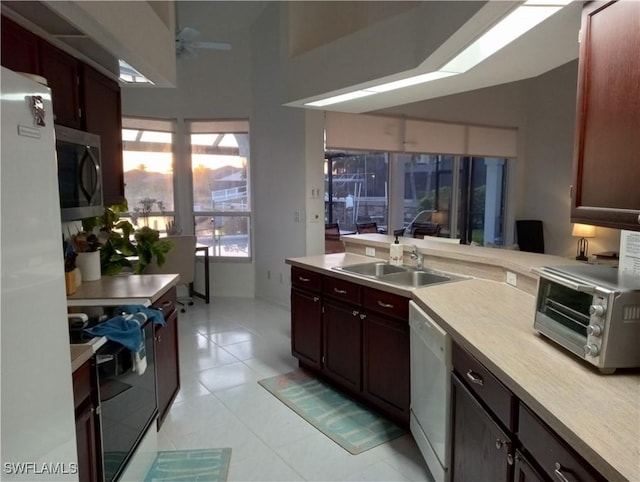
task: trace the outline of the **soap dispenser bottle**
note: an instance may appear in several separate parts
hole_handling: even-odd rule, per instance
[[[398,236],[396,235],[394,243],[391,244],[389,250],[389,258],[390,264],[395,265],[403,265],[403,245],[399,244]]]

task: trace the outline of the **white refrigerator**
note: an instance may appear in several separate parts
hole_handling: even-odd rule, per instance
[[[0,305],[0,379],[1,453],[0,480],[78,480],[75,427],[62,244],[62,238],[51,93],[49,88],[2,67],[0,89],[1,102],[0,213],[1,294]]]

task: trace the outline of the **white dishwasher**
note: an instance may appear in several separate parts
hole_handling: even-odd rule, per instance
[[[452,362],[451,360],[451,337],[415,303],[409,301],[411,393],[410,430],[435,481],[440,482],[449,480],[449,471],[450,451],[449,447],[450,431],[450,395]]]

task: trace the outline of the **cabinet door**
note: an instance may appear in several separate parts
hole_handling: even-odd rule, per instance
[[[124,199],[124,187],[122,141],[122,121],[120,88],[117,83],[84,64],[82,71],[83,129],[89,132],[100,135],[101,139],[101,153],[104,205],[120,204]]]
[[[55,123],[78,129],[81,129],[80,97],[79,92],[79,70],[80,64],[76,59],[48,43],[40,39],[40,65],[41,75],[45,77],[52,92],[52,100]]]
[[[78,457],[78,477],[80,482],[97,482],[101,480],[99,460],[101,456],[96,442],[97,438],[97,429],[95,407],[90,403],[85,403],[80,409],[76,411],[76,438]]]
[[[364,320],[363,347],[363,387],[365,396],[380,408],[407,424],[409,419],[410,389],[409,329],[407,320],[403,322],[368,312]]]
[[[173,314],[166,319],[166,326],[155,325],[157,377],[156,383],[157,387],[158,409],[158,428],[159,430],[180,388],[178,345],[178,317],[176,310]]]
[[[81,482],[89,481],[93,482],[102,481],[102,456],[99,409],[99,396],[97,386],[97,377],[95,359],[91,358],[73,373],[73,385],[76,431],[76,441],[78,461],[78,477]]]
[[[510,481],[512,477],[512,466],[508,462],[508,457],[512,447],[511,440],[465,386],[453,374],[452,379],[452,461],[451,465],[452,475],[452,481],[490,481],[495,482]]]
[[[318,293],[312,293],[294,288],[291,292],[291,334],[292,354],[305,364],[318,369],[321,369],[322,345],[322,306],[321,299]]]
[[[514,469],[514,482],[546,482],[546,479],[539,473],[519,450],[516,450]]]
[[[345,304],[325,299],[323,322],[324,348],[324,357],[323,370],[325,374],[339,384],[356,392],[361,391],[361,362],[362,324],[360,306]]]
[[[157,428],[160,428],[180,388],[179,354],[178,333],[178,314],[175,303],[176,299],[176,291],[174,287],[152,306],[162,311],[166,322],[166,326],[154,325],[154,336],[156,363],[156,377],[158,412]]]
[[[40,70],[39,66],[38,41],[38,37],[6,17],[2,15],[1,26],[1,53],[0,58],[2,66],[17,72],[23,72],[39,74]]]
[[[574,182],[571,221],[624,229],[640,230],[640,191],[638,184],[640,173],[640,82],[640,2],[634,1],[592,2],[584,8],[582,20],[578,83],[576,140],[574,151]]]

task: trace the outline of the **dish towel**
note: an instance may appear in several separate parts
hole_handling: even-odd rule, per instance
[[[145,341],[142,335],[142,327],[147,319],[147,315],[141,312],[134,314],[119,315],[99,324],[89,328],[85,328],[85,332],[94,336],[104,336],[109,340],[119,343],[131,351],[134,361],[133,370],[139,374],[142,375],[146,369],[146,356]]]
[[[166,326],[166,322],[162,311],[153,308],[149,308],[143,305],[123,305],[118,308],[118,312],[125,314],[129,314],[144,313],[149,320],[156,324],[161,324],[159,325]]]

